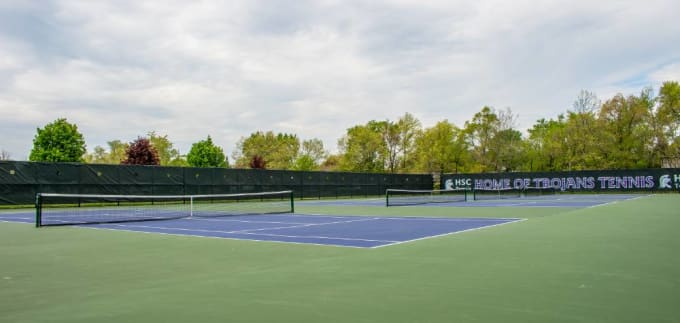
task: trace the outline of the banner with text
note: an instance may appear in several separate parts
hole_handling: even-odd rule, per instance
[[[669,168],[667,169],[620,170],[583,171],[559,172],[533,172],[499,173],[455,174],[444,174],[441,179],[441,187],[445,189],[458,189],[462,188],[471,189],[516,189],[537,188],[554,189],[562,191],[680,191],[680,168]]]

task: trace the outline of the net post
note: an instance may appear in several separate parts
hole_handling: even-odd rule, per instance
[[[389,207],[389,189],[386,189],[385,192],[386,207]]]
[[[194,196],[191,196],[189,197],[190,201],[190,211],[189,218],[193,218],[193,213],[194,205],[193,207]]]
[[[36,224],[35,222],[36,228],[37,228],[41,226],[42,214],[42,197],[40,193],[38,193],[37,192],[35,201],[36,215]]]
[[[295,213],[294,206],[294,193],[292,189],[290,192],[290,199],[291,213]]]

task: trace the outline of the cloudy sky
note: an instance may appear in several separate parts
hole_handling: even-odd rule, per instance
[[[410,111],[427,127],[445,118],[460,127],[485,105],[501,109],[510,108],[518,117],[518,126],[524,130],[541,118],[553,118],[569,109],[581,89],[590,90],[604,100],[619,92],[626,94],[638,93],[645,85],[657,88],[665,80],[680,80],[680,0],[619,1],[455,1],[407,1],[301,0],[151,1],[129,0],[101,1],[50,1],[0,0],[0,148],[17,160],[27,159],[37,128],[62,117],[77,125],[85,137],[88,150],[114,139],[130,141],[151,131],[167,136],[184,155],[193,143],[210,135],[230,156],[238,139],[258,130],[293,133],[303,139],[320,138],[331,152],[349,127],[372,120],[395,120]]]

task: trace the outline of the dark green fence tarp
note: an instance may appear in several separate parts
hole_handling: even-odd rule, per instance
[[[14,162],[0,161],[0,205],[30,204],[34,202],[35,194],[37,193],[38,185],[36,178],[36,173],[35,164],[31,163],[18,163]],[[29,196],[33,196],[32,200]]]
[[[64,163],[44,163],[5,161],[0,161],[0,205],[24,205],[34,203],[35,195],[40,192],[62,193],[98,194],[169,195],[222,194],[269,191],[293,190],[296,198],[359,197],[383,195],[386,188],[417,189],[432,189],[432,179],[431,175],[377,174],[369,174],[342,172],[318,172],[274,170],[237,169],[146,166],[126,165],[107,165]]]

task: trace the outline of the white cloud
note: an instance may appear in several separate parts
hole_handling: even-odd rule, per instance
[[[674,63],[672,64],[666,65],[655,71],[650,75],[650,79],[657,84],[660,84],[666,81],[670,81],[674,80],[676,81],[680,81],[680,63]]]
[[[615,92],[636,92],[645,86],[680,78],[680,25],[675,22],[680,3],[669,0],[653,0],[642,6],[632,1],[538,1],[333,1],[103,1],[53,1],[38,5],[0,5],[0,114],[0,146],[16,157],[28,155],[35,129],[61,116],[78,124],[91,148],[114,139],[131,140],[150,131],[165,134],[186,154],[191,144],[209,135],[230,154],[239,138],[259,130],[294,133],[303,139],[318,137],[331,151],[347,128],[372,120],[396,119],[409,111],[428,126],[445,119],[461,126],[486,104],[501,110],[509,106],[519,117],[520,129],[528,128],[538,118],[552,118],[568,109],[581,89],[593,90],[603,99]]]

